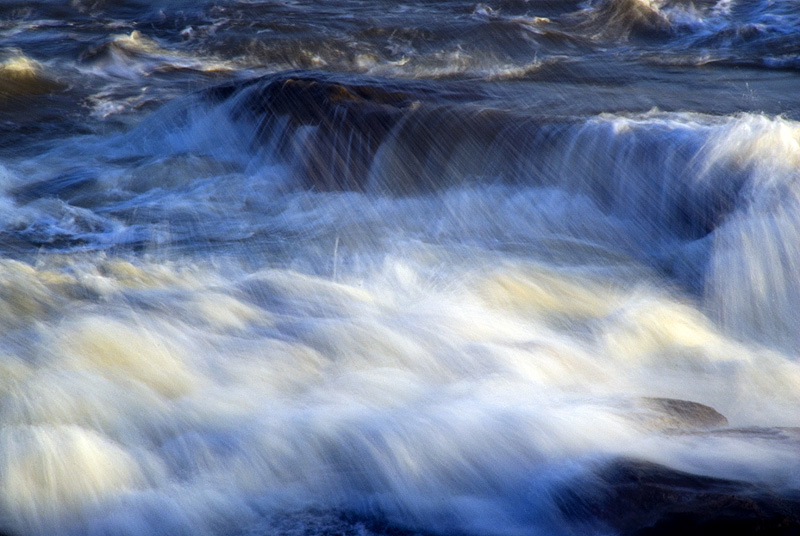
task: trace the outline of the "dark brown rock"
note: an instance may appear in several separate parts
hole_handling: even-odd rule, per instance
[[[508,167],[509,158],[504,142],[509,141],[513,152],[520,135],[507,139],[500,135],[520,122],[508,112],[476,107],[459,102],[457,96],[444,97],[428,88],[403,82],[401,90],[392,82],[349,84],[321,75],[317,76],[306,73],[289,73],[274,77],[216,87],[206,91],[206,97],[216,102],[239,99],[237,114],[255,122],[255,142],[270,147],[272,152],[294,167],[302,181],[298,186],[326,191],[371,191],[408,195],[440,189],[486,174],[493,177],[509,170],[497,170],[497,163]]]
[[[252,92],[245,106],[259,121],[257,137],[260,142],[271,141],[276,144],[277,151],[298,167],[306,182],[305,186],[326,191],[337,190],[363,190],[376,152],[405,112],[416,102],[415,97],[408,93],[370,85],[352,85],[315,78],[289,76],[266,82]],[[216,89],[215,96],[225,97],[228,91],[224,88]]]
[[[800,536],[800,492],[780,492],[763,485],[686,473],[646,461],[622,459],[611,463],[598,472],[598,480],[580,492],[574,492],[562,503],[569,506],[568,516],[576,513],[587,521],[591,519],[606,525],[614,532],[624,536],[692,536],[724,534],[738,534],[768,536]]]
[[[666,398],[645,397],[641,399],[645,406],[658,412],[663,416],[660,423],[664,428],[680,430],[691,429],[709,429],[723,427],[728,425],[727,418],[710,406],[690,401]]]

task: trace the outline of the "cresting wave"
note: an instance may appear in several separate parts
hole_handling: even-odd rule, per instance
[[[0,57],[0,107],[6,107],[8,100],[16,96],[37,95],[52,93],[64,88],[63,85],[46,75],[41,65],[37,62],[17,52]]]
[[[272,232],[299,232],[268,216],[276,207],[262,197],[310,189],[320,192],[352,191],[369,196],[414,196],[451,198],[485,188],[507,188],[556,214],[578,210],[568,224],[554,220],[508,221],[498,230],[496,222],[483,232],[498,232],[508,240],[536,241],[535,236],[568,236],[636,257],[669,275],[703,299],[709,313],[736,332],[790,349],[797,343],[800,282],[794,260],[798,229],[797,178],[800,132],[795,121],[754,115],[722,117],[654,112],[640,115],[602,115],[587,119],[530,115],[481,105],[472,95],[445,94],[423,84],[399,84],[365,80],[358,84],[301,72],[219,87],[167,107],[124,136],[100,143],[101,159],[47,178],[31,167],[25,183],[9,177],[7,191],[18,205],[3,231],[10,242],[62,245],[81,243],[93,246],[204,239],[229,241]],[[173,201],[189,194],[199,201],[182,215]],[[72,150],[67,147],[43,158],[51,170]],[[459,223],[467,234],[481,230],[483,221]],[[224,205],[234,199],[241,210],[232,213]],[[366,225],[357,214],[348,214],[356,226]],[[114,160],[123,162],[127,169],[114,172]],[[164,224],[170,229],[162,240],[157,237]],[[559,195],[574,199],[564,207]]]
[[[730,328],[767,341],[774,339],[790,349],[799,343],[796,304],[800,289],[800,277],[793,261],[798,228],[797,184],[800,132],[796,123],[779,118],[748,115],[722,119],[692,114],[651,113],[639,116],[600,116],[583,122],[568,118],[532,117],[473,104],[447,103],[411,86],[404,89],[368,84],[356,85],[300,76],[271,77],[245,85],[245,89],[219,88],[208,94],[213,101],[223,97],[233,108],[232,115],[249,119],[256,146],[266,147],[268,154],[294,169],[302,187],[324,191],[351,190],[372,194],[423,195],[458,187],[498,183],[542,191],[553,189],[584,198],[600,212],[620,222],[627,253],[642,256],[704,296],[711,308]],[[746,311],[763,311],[755,317],[741,320]],[[735,288],[736,301],[725,289]]]

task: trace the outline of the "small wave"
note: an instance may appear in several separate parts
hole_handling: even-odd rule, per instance
[[[21,54],[16,54],[0,63],[0,105],[3,100],[15,97],[22,97],[28,95],[40,95],[52,93],[65,89],[64,85],[48,75],[43,65]]]
[[[85,52],[80,59],[83,64],[91,67],[96,74],[113,77],[135,79],[146,76],[158,71],[186,69],[201,72],[231,71],[233,67],[229,62],[210,60],[194,57],[188,54],[168,50],[164,48],[154,39],[148,37],[137,30],[127,35],[119,35],[104,43]]]
[[[661,9],[664,2],[659,0],[596,0],[583,9],[567,16],[562,19],[576,31],[587,34],[596,39],[625,40],[632,36],[645,37],[668,36],[672,31],[672,21]]]
[[[685,59],[677,61],[687,65],[702,65],[710,61],[726,65],[781,69],[796,69],[798,54],[796,36],[800,28],[796,3],[783,1],[771,2],[758,1],[737,3],[726,0],[687,6],[666,1],[661,11],[669,18],[675,31],[669,47],[663,50],[664,55]]]

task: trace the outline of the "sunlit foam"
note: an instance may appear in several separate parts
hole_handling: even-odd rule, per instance
[[[78,514],[85,508],[108,500],[125,491],[143,484],[136,461],[118,444],[92,431],[74,425],[46,426],[4,426],[0,432],[0,470],[2,507],[6,516],[11,516],[13,527],[37,533],[44,527],[55,527],[60,517]]]
[[[368,272],[341,268],[338,281],[292,270],[243,271],[231,266],[221,272],[211,266],[102,259],[16,268],[53,294],[67,280],[74,290],[50,302],[50,313],[36,313],[35,342],[21,350],[10,331],[0,339],[7,353],[2,358],[2,506],[12,529],[41,534],[60,526],[79,532],[92,528],[134,533],[152,525],[185,532],[189,527],[242,526],[265,522],[252,508],[274,515],[311,508],[379,514],[401,525],[481,531],[490,525],[501,532],[545,530],[564,522],[553,503],[539,501],[534,512],[522,507],[519,493],[543,496],[587,475],[599,457],[634,456],[692,471],[787,483],[794,482],[776,464],[792,466],[787,442],[763,443],[745,434],[703,439],[709,425],[668,409],[682,405],[648,398],[655,396],[698,401],[724,412],[733,425],[797,425],[798,365],[782,354],[739,343],[719,331],[693,304],[675,301],[645,279],[634,282],[590,272],[565,273],[517,259],[491,266],[455,261],[445,246],[428,247],[418,254],[410,244],[405,254],[374,263]],[[449,284],[439,286],[427,264],[440,266],[448,258]],[[75,293],[74,285],[103,289],[102,293]]]

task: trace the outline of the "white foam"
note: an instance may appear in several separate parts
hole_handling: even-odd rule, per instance
[[[551,532],[564,524],[552,491],[585,476],[599,459],[630,456],[702,473],[798,487],[797,444],[736,431],[715,435],[643,401],[660,396],[706,404],[725,414],[732,428],[800,426],[800,363],[784,336],[791,333],[796,283],[791,244],[796,243],[796,125],[788,120],[758,116],[723,118],[653,112],[637,116],[601,116],[561,131],[564,150],[550,155],[548,184],[465,184],[426,195],[399,198],[375,194],[280,191],[287,170],[248,150],[247,123],[230,120],[230,103],[211,109],[190,98],[163,110],[123,137],[80,141],[103,155],[137,163],[120,170],[99,162],[99,211],[131,218],[122,226],[169,224],[169,235],[192,238],[189,249],[233,229],[249,238],[262,231],[268,239],[245,244],[240,261],[166,262],[165,256],[43,255],[37,265],[13,260],[0,263],[0,358],[3,501],[0,505],[9,530],[33,534],[164,531],[175,533],[246,529],[286,512],[344,511],[383,516],[404,527],[503,533]],[[670,201],[664,191],[681,187],[701,210],[707,194],[726,193],[730,176],[738,180],[733,202],[700,245],[667,239]],[[707,276],[705,296],[685,292],[655,270],[650,255],[659,240],[677,248]],[[75,161],[68,146],[9,169],[12,184],[29,171],[31,181]],[[49,199],[14,208],[34,222],[46,214],[82,215],[60,200]],[[655,165],[641,156],[658,141]]]
[[[695,305],[672,298],[643,278],[635,281],[578,271],[572,275],[519,259],[483,265],[453,257],[448,247],[406,245],[407,250],[364,269],[339,271],[339,281],[290,270],[245,271],[196,265],[132,264],[116,259],[27,268],[23,291],[38,286],[61,297],[50,301],[50,313],[36,315],[36,326],[16,333],[38,334],[30,345],[15,346],[12,333],[2,335],[2,448],[3,512],[11,529],[32,533],[97,530],[133,534],[156,527],[176,533],[266,523],[264,516],[312,508],[381,513],[399,524],[497,533],[548,530],[561,523],[556,505],[545,500],[549,487],[567,485],[600,457],[635,456],[702,473],[797,486],[796,450],[791,443],[750,437],[661,433],[676,420],[639,401],[643,395],[702,401],[725,413],[733,426],[798,426],[800,366],[788,356],[728,338]],[[442,258],[447,259],[448,285],[435,284]],[[74,287],[98,288],[96,278],[106,278],[102,294],[80,293]],[[542,494],[532,512],[522,493]],[[74,288],[67,294],[57,294],[66,282]]]

